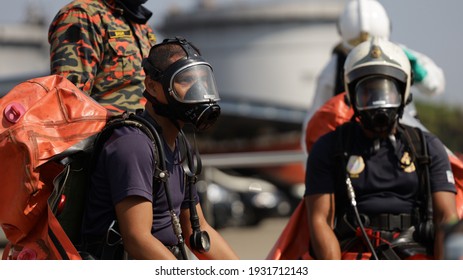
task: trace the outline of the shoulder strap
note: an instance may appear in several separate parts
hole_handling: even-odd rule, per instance
[[[148,126],[146,121],[140,117],[134,114],[122,113],[124,114],[111,118],[95,140],[94,145],[94,150],[93,154],[92,165],[96,164],[96,159],[102,149],[104,144],[111,136],[114,129],[125,126],[130,126],[138,128],[148,136],[153,143],[155,160],[155,165],[156,174],[159,169],[158,165],[161,164],[161,156],[159,152],[159,145],[156,140],[158,136],[156,129]]]
[[[419,180],[419,193],[416,195],[419,197],[420,205],[420,215],[421,221],[432,221],[432,204],[430,180],[429,168],[431,161],[428,151],[427,143],[422,130],[418,128],[400,124],[398,127],[400,135],[404,140],[411,155],[410,154],[412,160],[415,164],[417,169],[417,173]]]
[[[345,50],[342,45],[343,44],[340,44],[334,48],[333,53],[337,56],[336,67],[336,75],[333,96],[335,96],[345,91],[344,84],[344,64],[347,57],[346,51]]]
[[[133,124],[145,133],[149,137],[153,144],[155,160],[154,173],[153,175],[155,179],[163,182],[167,182],[169,174],[165,165],[166,160],[164,151],[160,136],[158,130],[147,120],[141,116],[137,114],[130,114],[128,118],[129,121],[133,122]]]

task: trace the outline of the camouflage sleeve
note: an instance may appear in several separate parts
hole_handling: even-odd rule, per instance
[[[79,88],[90,94],[93,86],[94,79],[99,63],[101,60],[100,56],[102,49],[103,40],[101,36],[101,31],[96,27],[94,22],[100,22],[96,19],[92,19],[86,12],[77,9],[73,9],[63,13],[58,14],[52,22],[50,26],[48,37],[50,45],[50,64],[51,74],[58,74],[66,77]]]

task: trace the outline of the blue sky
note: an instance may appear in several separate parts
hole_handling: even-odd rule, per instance
[[[461,67],[463,60],[461,49],[463,45],[463,34],[459,28],[463,26],[463,17],[461,13],[463,9],[463,0],[447,0],[443,1],[427,0],[412,0],[394,1],[380,0],[387,10],[392,22],[392,33],[391,40],[404,44],[408,47],[425,54],[432,58],[444,71],[446,75],[446,92],[443,96],[431,99],[437,102],[443,101],[447,103],[463,105],[463,94],[460,94]],[[49,22],[58,9],[71,0],[16,0],[12,1],[2,1],[0,11],[0,24],[18,22],[24,20],[26,5],[32,3],[36,5],[35,9],[44,13]],[[188,10],[198,4],[198,0],[148,0],[146,6],[156,14],[151,22],[154,26],[160,22],[169,8],[175,6]],[[267,2],[273,0],[215,0],[219,4],[258,2]]]

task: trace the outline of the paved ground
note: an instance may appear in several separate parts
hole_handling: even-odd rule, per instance
[[[287,222],[287,218],[280,218],[276,219],[264,219],[258,226],[252,227],[240,227],[226,228],[219,231],[232,247],[241,259],[250,260],[256,260],[265,259],[270,250],[273,246]],[[0,248],[0,257],[4,249]],[[0,235],[4,233],[1,232]]]
[[[275,243],[281,232],[288,220],[285,218],[280,218],[276,219],[266,219],[261,222],[261,224],[255,227],[243,227],[227,228],[219,231],[232,247],[241,259],[254,260],[258,260],[265,259],[267,255]]]

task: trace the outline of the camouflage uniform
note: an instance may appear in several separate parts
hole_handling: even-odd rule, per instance
[[[144,82],[145,74],[141,65],[142,58],[148,56],[150,48],[156,43],[156,38],[151,28],[146,24],[140,24],[130,21],[123,17],[123,10],[117,7],[113,0],[83,0],[72,2],[59,11],[50,26],[49,33],[51,73],[65,76],[78,87],[84,91],[109,110],[119,112],[127,110],[132,111],[143,106],[146,101],[142,96],[144,89]]]

